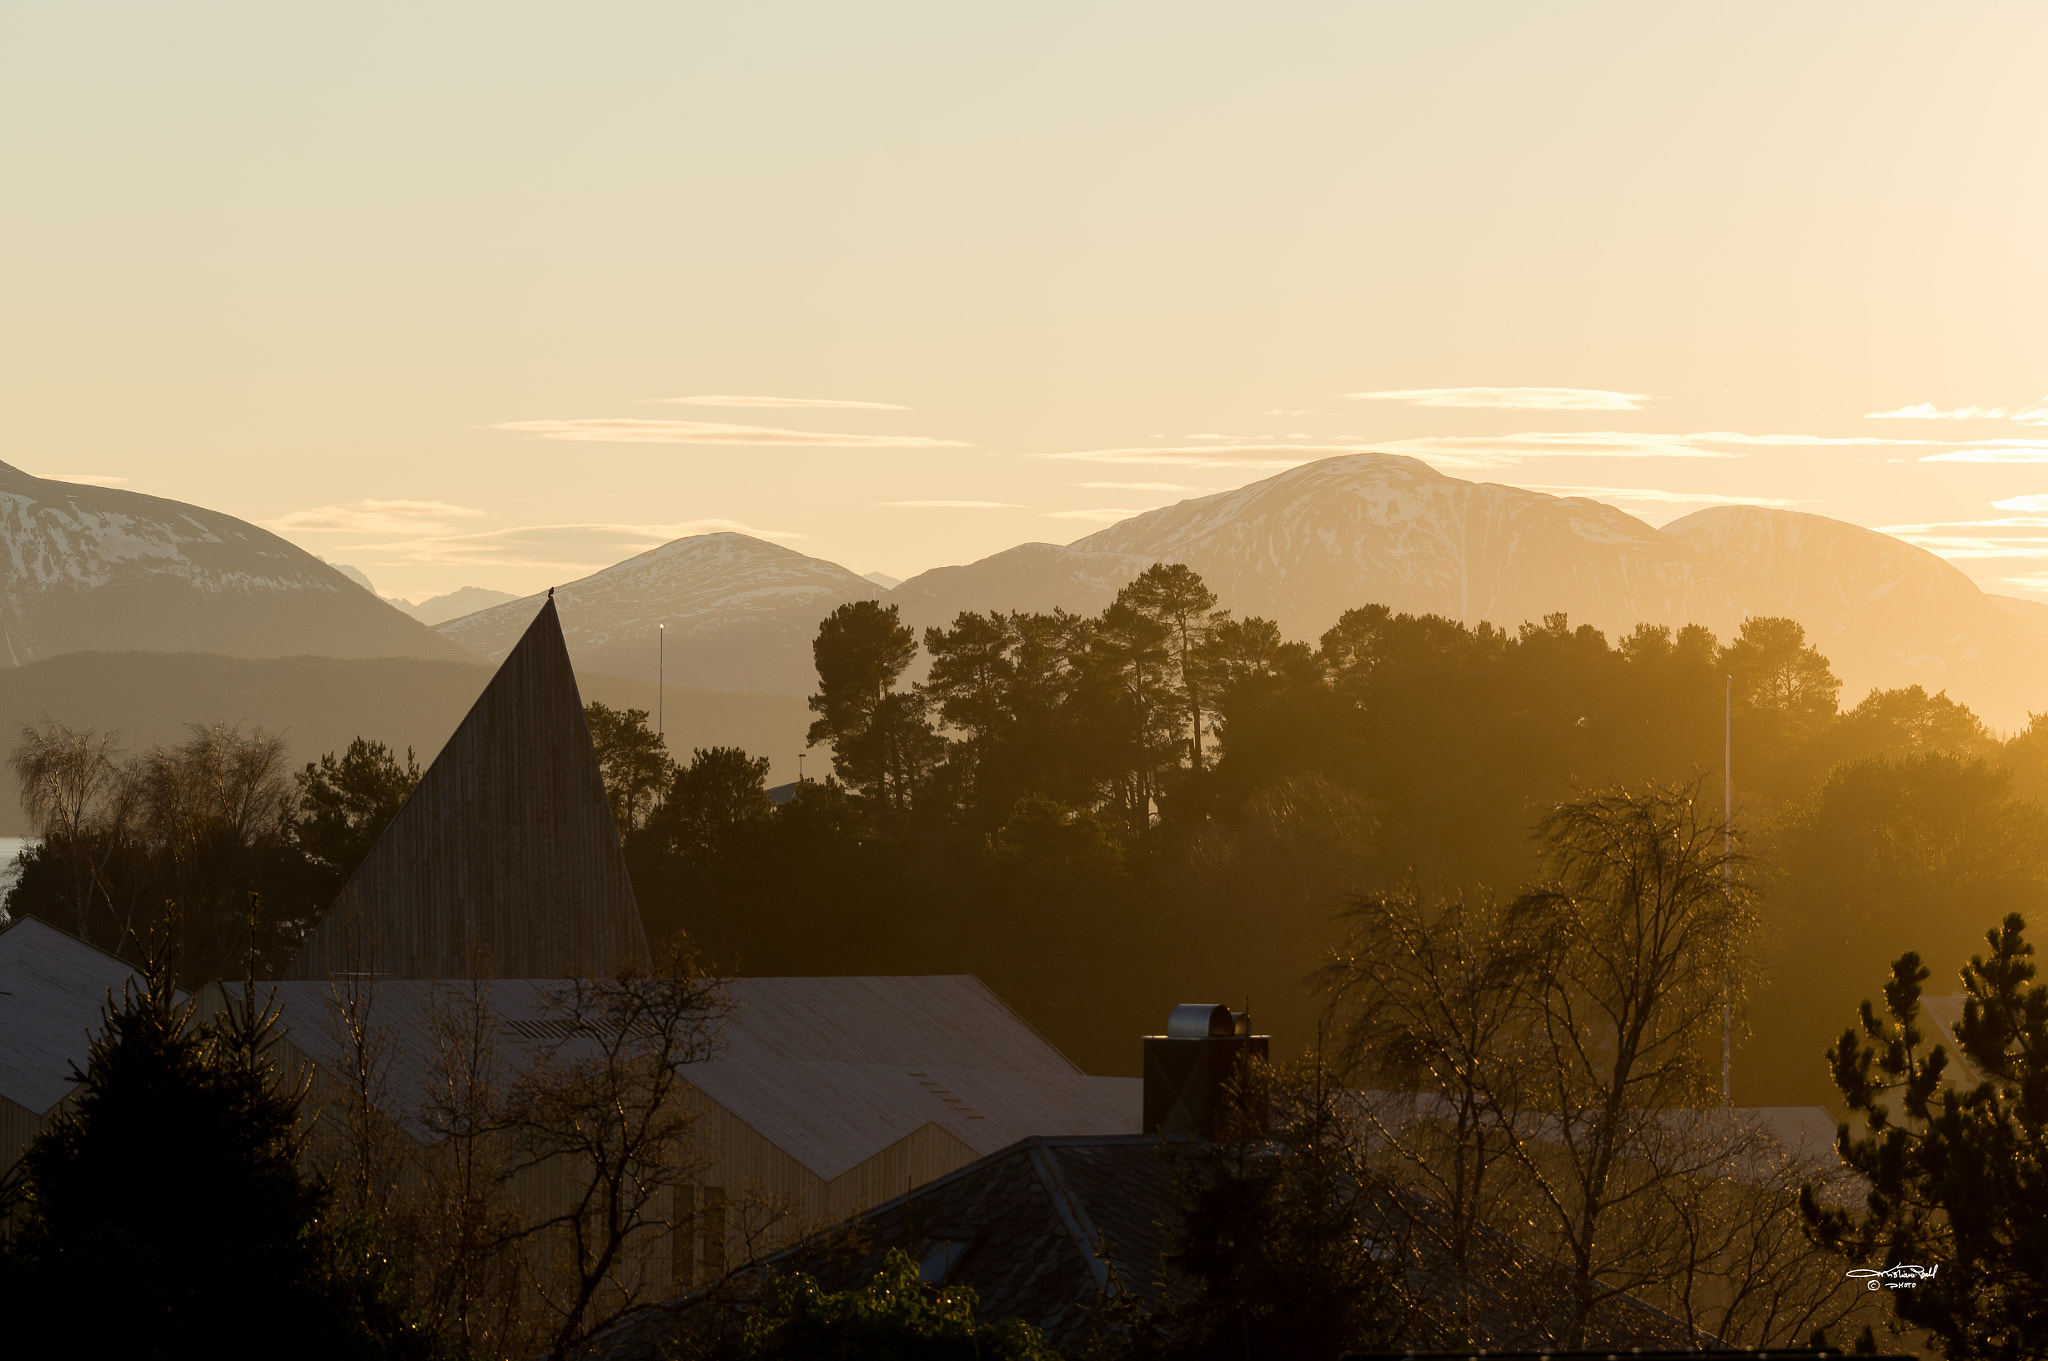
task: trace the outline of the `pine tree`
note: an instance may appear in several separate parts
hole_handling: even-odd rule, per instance
[[[362,1236],[331,1224],[327,1189],[299,1173],[296,1122],[303,1089],[283,1085],[273,1058],[275,1012],[244,1001],[225,1016],[205,1017],[176,992],[167,933],[146,952],[143,985],[130,984],[92,1042],[81,1088],[69,1110],[32,1142],[20,1165],[10,1236],[0,1247],[0,1312],[21,1355],[114,1355],[142,1359],[243,1354],[323,1358],[425,1357],[434,1354],[430,1338],[409,1323],[387,1289],[383,1264],[359,1247]]]
[[[1801,1200],[1817,1237],[1867,1270],[1927,1269],[1885,1278],[1890,1300],[1898,1318],[1938,1336],[1950,1361],[2012,1361],[2048,1357],[2048,986],[2038,982],[2021,915],[2014,913],[1987,935],[1991,956],[1976,955],[1961,972],[1968,999],[1955,1035],[1963,1057],[1982,1079],[1966,1089],[1950,1081],[1947,1047],[1923,1048],[1919,998],[1929,971],[1912,951],[1895,961],[1882,1015],[1865,1000],[1858,1028],[1847,1029],[1828,1053],[1837,1084],[1868,1132],[1841,1125],[1837,1143],[1845,1160],[1871,1187],[1863,1213],[1821,1203],[1809,1188]]]

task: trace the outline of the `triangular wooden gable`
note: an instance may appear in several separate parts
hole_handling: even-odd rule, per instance
[[[307,980],[364,972],[398,979],[602,977],[623,961],[648,958],[642,924],[553,599],[548,600],[314,932],[285,976]]]

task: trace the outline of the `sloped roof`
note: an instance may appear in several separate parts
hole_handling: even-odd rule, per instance
[[[1968,998],[1961,994],[1943,996],[1923,996],[1920,1000],[1924,1015],[1933,1023],[1934,1033],[1926,1037],[1945,1046],[1948,1056],[1947,1078],[1959,1091],[1973,1088],[1983,1081],[1983,1076],[1964,1054],[1957,1037]]]
[[[684,1070],[693,1086],[822,1179],[835,1178],[925,1125],[938,1124],[981,1155],[1028,1135],[1057,1130],[1093,1133],[1135,1132],[1141,1114],[1139,1081],[1085,1076],[973,977],[755,978],[732,980],[718,1053]],[[365,1022],[380,1035],[384,1108],[419,1135],[414,1120],[433,1071],[436,1013],[461,1005],[468,984],[411,980],[379,980],[361,985]],[[284,981],[273,985],[292,1043],[320,1066],[344,1065],[350,1043],[341,1016],[345,982]],[[493,980],[483,984],[497,1026],[500,1060],[514,1070],[527,1060],[531,1035],[544,1034],[559,983],[542,980]]]
[[[857,1220],[869,1233],[861,1255],[819,1259],[802,1265],[828,1292],[852,1289],[870,1282],[891,1247],[935,1263],[942,1244],[951,1258],[942,1280],[974,1288],[984,1319],[1020,1318],[1038,1328],[1057,1351],[1078,1351],[1090,1333],[1089,1308],[1101,1303],[1111,1276],[1149,1308],[1176,1285],[1164,1279],[1163,1259],[1180,1213],[1174,1186],[1175,1171],[1204,1146],[1189,1136],[1123,1135],[1029,1137],[861,1214]],[[1570,1300],[1558,1264],[1536,1258],[1495,1234],[1477,1244],[1474,1273],[1476,1346],[1525,1345],[1561,1331]],[[1380,1195],[1368,1213],[1384,1246],[1405,1256],[1409,1287],[1424,1297],[1441,1296],[1453,1287],[1443,1232],[1415,1231],[1442,1222],[1443,1208],[1427,1197],[1406,1192]],[[1606,1299],[1597,1312],[1590,1341],[1620,1346],[1688,1348],[1715,1340],[1691,1337],[1679,1321],[1625,1294]],[[675,1311],[691,1306],[687,1296],[599,1338],[591,1353],[608,1361],[649,1361],[662,1356]],[[794,1269],[807,1251],[801,1246],[769,1261],[774,1269]]]
[[[117,1002],[127,981],[138,976],[129,964],[39,920],[22,917],[0,933],[0,1096],[40,1115],[57,1105],[74,1087],[73,1066],[82,1069],[87,1061],[91,1036],[100,1028],[110,995]]]
[[[979,1154],[988,1154],[1030,1134],[1135,1134],[1142,1116],[1142,1081],[1086,1076],[973,976],[918,977],[758,978],[734,980],[734,1008],[722,1053],[689,1071],[693,1085],[818,1176],[830,1180],[926,1124],[937,1124]]]
[[[647,952],[641,921],[554,603],[547,601],[302,949],[287,974],[303,980],[363,972],[404,979],[593,977],[607,975],[622,958],[645,959]]]

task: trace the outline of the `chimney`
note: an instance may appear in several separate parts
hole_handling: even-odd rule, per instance
[[[1191,1134],[1206,1138],[1215,1137],[1224,1110],[1226,1086],[1239,1064],[1250,1058],[1267,1059],[1270,1036],[1251,1035],[1248,1012],[1235,1012],[1219,1004],[1180,1004],[1170,1011],[1165,1035],[1144,1036],[1144,1132],[1154,1134]]]

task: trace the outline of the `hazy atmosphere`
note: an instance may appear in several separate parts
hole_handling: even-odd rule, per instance
[[[0,1334],[24,1357],[274,1355],[321,1361],[1165,1361],[1711,1353],[2048,1361],[2048,996],[2032,943],[2048,925],[2048,10],[2037,4],[1132,3],[12,4],[0,10]]]
[[[1603,499],[1655,525],[1704,504],[1751,500],[1888,529],[1947,556],[1988,590],[2046,599],[2048,280],[2036,245],[2048,191],[2033,167],[2045,117],[2031,78],[2048,22],[2034,7],[1315,4],[1258,12],[1213,5],[362,6],[349,10],[208,3],[161,7],[17,3],[0,16],[6,400],[10,461],[38,475],[86,476],[235,513],[416,600],[470,584],[525,594],[703,528],[738,528],[852,568],[904,577],[1031,540],[1066,542],[1102,524],[1342,449],[1398,450],[1463,476]]]

